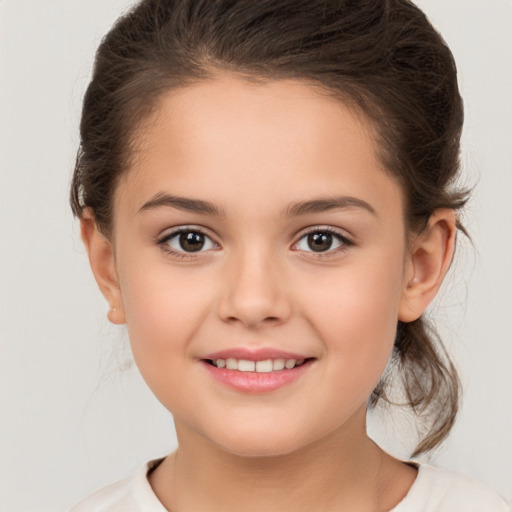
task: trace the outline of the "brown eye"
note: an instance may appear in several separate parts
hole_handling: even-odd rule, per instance
[[[181,229],[171,233],[159,241],[159,244],[163,246],[167,246],[170,251],[176,253],[195,253],[215,248],[216,244],[206,235],[200,231],[189,229]]]
[[[326,229],[318,229],[305,234],[299,239],[296,245],[297,250],[307,252],[320,253],[333,252],[337,249],[354,245],[351,241],[339,233]]]
[[[328,233],[317,232],[307,235],[307,242],[308,246],[312,251],[317,252],[323,252],[331,249],[333,242],[333,238],[332,234]]]
[[[187,252],[195,252],[200,251],[204,247],[205,243],[205,237],[202,233],[194,232],[184,232],[179,235],[179,244],[181,249]]]

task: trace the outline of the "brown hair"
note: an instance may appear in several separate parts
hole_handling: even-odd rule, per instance
[[[459,169],[459,142],[463,119],[462,101],[458,89],[455,63],[448,47],[420,10],[407,0],[144,0],[121,17],[103,40],[97,52],[93,76],[85,95],[80,129],[81,139],[71,190],[71,205],[75,215],[80,216],[84,207],[91,207],[100,230],[109,236],[112,219],[112,200],[118,178],[128,167],[135,130],[156,105],[162,92],[213,77],[217,70],[233,73],[254,81],[293,78],[305,81],[362,110],[375,127],[382,160],[388,171],[400,181],[405,194],[407,227],[412,232],[419,232],[437,208],[461,209],[467,199],[467,192],[453,188]],[[458,376],[440,341],[423,317],[413,322],[398,324],[394,351],[388,368],[401,378],[407,404],[420,418],[427,427],[415,454],[434,448],[448,435],[457,413],[459,398]],[[391,401],[386,394],[386,381],[384,377],[370,396],[369,406],[373,408],[380,400]]]

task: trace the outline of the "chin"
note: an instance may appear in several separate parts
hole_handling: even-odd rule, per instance
[[[289,443],[269,442],[266,440],[259,441],[254,439],[245,443],[237,442],[222,444],[216,444],[220,449],[235,456],[247,458],[268,458],[285,456],[295,452],[302,447],[300,444],[296,445]]]
[[[285,456],[295,452],[312,443],[315,440],[306,438],[305,433],[303,429],[294,429],[287,425],[282,425],[278,428],[268,428],[268,425],[264,426],[259,426],[253,424],[251,428],[245,428],[239,429],[233,428],[228,432],[224,431],[220,432],[216,435],[211,431],[207,437],[208,440],[225,452],[239,457],[256,458],[263,458]]]

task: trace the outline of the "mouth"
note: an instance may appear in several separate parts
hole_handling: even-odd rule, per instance
[[[228,358],[205,359],[205,362],[214,367],[233,371],[244,372],[267,373],[271,373],[286,370],[291,370],[304,364],[313,359],[314,358],[306,358],[296,359],[290,358],[286,359],[282,358],[257,360],[238,359],[232,357]]]
[[[238,392],[253,394],[261,394],[275,391],[299,381],[308,373],[317,359],[313,357],[306,357],[302,355],[282,352],[273,350],[263,350],[252,352],[245,350],[231,350],[209,355],[201,360],[203,367],[214,380]]]

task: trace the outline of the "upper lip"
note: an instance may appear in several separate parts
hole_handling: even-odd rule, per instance
[[[262,348],[254,349],[240,347],[236,348],[227,349],[208,354],[200,359],[207,360],[227,359],[230,358],[254,361],[258,361],[272,359],[287,359],[285,360],[293,359],[297,360],[310,358],[311,356],[302,354],[294,353],[273,348]]]

